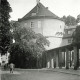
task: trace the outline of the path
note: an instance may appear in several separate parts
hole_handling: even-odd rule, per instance
[[[34,69],[36,70],[32,69],[34,70],[25,69],[21,70],[22,69],[18,69],[18,70],[13,73],[15,74],[10,74],[9,71],[5,72],[5,70],[2,74],[2,79],[0,80],[80,80],[80,76],[78,75],[67,74],[61,73],[57,71],[56,73],[56,71],[44,70],[38,70]]]

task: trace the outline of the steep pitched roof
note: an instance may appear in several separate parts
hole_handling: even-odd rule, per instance
[[[57,19],[58,19],[60,18],[53,13],[40,3],[38,4],[27,14],[20,20],[22,20],[34,18],[38,18],[45,17]],[[32,13],[35,13],[34,17],[33,15],[32,17]]]

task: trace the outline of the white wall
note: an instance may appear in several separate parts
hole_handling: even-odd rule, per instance
[[[29,19],[31,20],[27,20],[20,22],[23,27],[30,27],[31,26],[31,22],[34,22],[34,28],[31,28],[37,33],[41,33],[45,36],[55,36],[55,33],[58,32],[64,32],[64,28],[65,24],[64,22],[56,19]],[[38,21],[41,21],[41,27],[39,29],[38,25]]]
[[[46,36],[50,36],[46,39],[48,39],[50,43],[49,47],[46,46],[46,49],[49,50],[55,48],[60,47],[62,40],[63,35],[56,35],[57,32],[61,32],[64,33],[64,31],[65,23],[62,21],[54,19],[46,19],[44,20],[43,29],[43,35]]]
[[[46,50],[54,49],[55,48],[60,47],[61,41],[62,43],[62,38],[48,37],[50,38],[46,38],[48,39],[50,43],[49,47],[47,46],[45,46]]]
[[[45,19],[44,22],[43,26],[42,24],[43,28],[43,35],[45,36],[56,36],[55,34],[57,33],[55,32],[64,32],[64,26],[65,26],[64,22],[56,19]],[[58,37],[62,37],[60,36],[58,36]]]
[[[44,35],[44,36],[48,36],[48,38],[47,38],[50,42],[50,46],[45,48],[47,49],[47,50],[55,48],[60,46],[62,39],[63,38],[56,38],[59,37],[63,37],[63,35],[56,35],[56,32],[60,32],[64,33],[64,29],[65,23],[62,21],[55,19],[32,19],[30,20],[26,20],[22,22],[21,23],[22,26],[25,27],[31,27],[31,22],[34,22],[34,28],[32,28],[36,33],[40,33]],[[41,21],[41,27],[38,27],[38,22]]]
[[[43,19],[29,19],[31,20],[27,20],[20,22],[23,27],[31,27],[31,22],[34,22],[34,28],[31,28],[37,33],[41,33],[42,35],[42,31]],[[38,26],[38,21],[41,21],[41,27],[39,29]]]

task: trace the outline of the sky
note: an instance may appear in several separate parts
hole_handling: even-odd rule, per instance
[[[49,10],[58,16],[61,17],[64,15],[66,16],[70,15],[76,18],[78,17],[76,16],[80,14],[80,0],[40,0],[40,1],[44,6],[49,8]],[[10,14],[11,17],[10,20],[18,20],[18,18],[21,18],[26,15],[29,11],[35,7],[37,3],[36,0],[8,0],[8,2],[9,2],[12,9],[12,12]]]

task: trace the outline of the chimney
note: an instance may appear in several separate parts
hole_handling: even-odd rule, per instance
[[[40,2],[40,0],[36,0],[37,4],[41,3]]]
[[[45,8],[48,9],[48,7]]]

